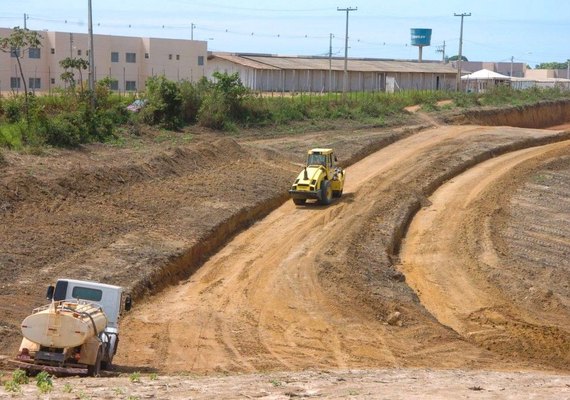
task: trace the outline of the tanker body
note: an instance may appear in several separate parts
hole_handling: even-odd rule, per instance
[[[93,376],[99,375],[101,368],[108,369],[116,352],[119,341],[118,323],[122,310],[129,311],[131,304],[130,297],[124,294],[122,287],[92,282],[67,279],[59,279],[55,285],[48,288],[47,297],[52,303],[33,310],[32,314],[25,318],[21,325],[23,337],[18,354],[11,362],[20,368],[28,370],[41,370],[59,374],[87,374]]]

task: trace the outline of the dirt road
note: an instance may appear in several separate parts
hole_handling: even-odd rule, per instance
[[[538,351],[558,357],[570,366],[570,317],[568,281],[570,274],[570,263],[567,258],[570,247],[570,229],[568,217],[568,187],[545,180],[533,172],[537,166],[563,162],[568,167],[570,155],[570,141],[510,153],[478,165],[439,188],[430,199],[432,204],[418,213],[412,222],[401,254],[402,264],[401,269],[410,285],[418,294],[424,306],[443,324],[450,327],[473,342],[492,347],[507,354]],[[521,183],[534,176],[534,186],[539,178],[545,197],[550,192],[556,192],[555,202],[548,205],[558,216],[554,218],[534,218],[544,206],[529,198],[524,201],[530,214],[515,221],[515,234],[508,232],[503,214],[513,207],[521,207],[516,198],[524,193]],[[526,272],[521,264],[526,260],[531,270]],[[551,270],[545,276],[544,270]]]
[[[122,341],[116,362],[124,367],[151,366],[161,372],[243,372],[316,368],[359,368],[409,366],[465,367],[524,368],[539,364],[560,366],[567,359],[564,354],[540,357],[540,346],[531,350],[532,365],[527,354],[507,359],[494,348],[469,339],[466,329],[450,330],[457,312],[445,319],[425,300],[426,307],[436,318],[427,311],[394,268],[392,260],[407,217],[419,203],[427,201],[422,194],[485,158],[515,148],[525,141],[537,141],[551,134],[541,130],[458,126],[423,131],[386,147],[349,168],[345,193],[341,200],[326,208],[319,206],[296,207],[289,201],[251,228],[237,236],[209,260],[189,279],[140,305],[124,320]],[[476,309],[497,305],[489,294],[485,294],[468,305]],[[558,339],[566,340],[568,327],[563,320]],[[537,337],[545,338],[551,333],[538,330]],[[479,288],[474,282],[465,283],[469,289]]]

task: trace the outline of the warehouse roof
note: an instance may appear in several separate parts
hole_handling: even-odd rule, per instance
[[[252,54],[239,54],[217,53],[215,52],[210,54],[210,59],[220,58],[237,64],[256,69],[289,70],[329,70],[329,57],[278,56],[276,55]],[[406,61],[375,59],[365,59],[349,58],[347,69],[354,72],[378,72],[409,73],[426,73],[455,74],[458,72],[449,64],[444,64],[436,62],[426,62],[420,63],[412,61]],[[334,58],[331,60],[332,70],[340,71],[344,70],[344,58]]]
[[[215,58],[219,58],[241,65],[255,69],[279,69],[266,64],[264,64],[256,61],[242,56],[231,54],[216,53],[212,53],[209,57],[209,59]]]

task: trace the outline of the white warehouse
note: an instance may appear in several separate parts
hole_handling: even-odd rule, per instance
[[[264,92],[335,92],[343,90],[344,59],[340,58],[283,56],[256,54],[234,54],[213,52],[208,55],[208,75],[211,76],[215,71],[229,74],[238,73],[244,85],[253,90]],[[391,92],[397,90],[451,90],[455,88],[457,72],[451,65],[438,62],[423,62],[370,59],[358,59],[350,58],[348,62],[348,91],[384,91]]]

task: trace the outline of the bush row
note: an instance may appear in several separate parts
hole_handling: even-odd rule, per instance
[[[105,141],[113,136],[116,128],[128,123],[132,125],[144,124],[175,130],[191,123],[218,130],[233,130],[238,126],[242,127],[286,125],[294,121],[345,120],[372,121],[377,124],[382,124],[386,118],[403,114],[406,106],[419,105],[426,111],[438,110],[438,101],[451,99],[455,107],[493,106],[530,104],[542,100],[554,100],[569,97],[570,93],[557,88],[543,89],[514,90],[506,86],[498,86],[482,94],[458,92],[434,91],[403,91],[395,93],[350,93],[344,98],[339,94],[297,94],[266,96],[252,92],[243,85],[237,74],[214,73],[211,81],[204,78],[197,82],[182,81],[178,82],[171,81],[162,76],[150,77],[146,83],[146,92],[141,94],[144,106],[137,112],[127,111],[127,105],[133,102],[134,96],[120,97],[109,90],[110,84],[106,79],[99,82],[96,89],[96,108],[91,107],[91,93],[84,91],[66,90],[47,96],[28,96],[27,106],[22,96],[0,98],[0,147],[15,148],[46,145],[72,147],[84,143]]]

